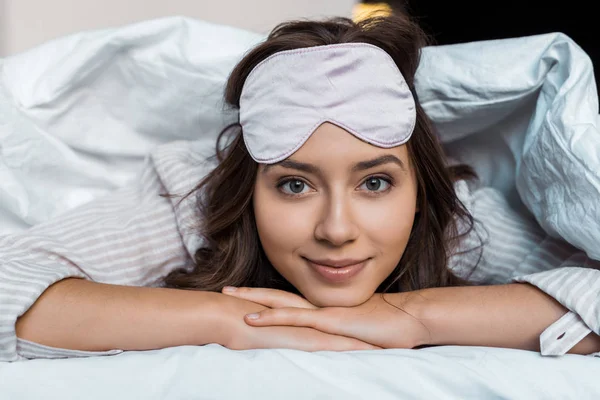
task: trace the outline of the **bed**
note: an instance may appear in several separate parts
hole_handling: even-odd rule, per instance
[[[264,39],[262,35],[193,19],[172,17],[104,30],[84,32],[54,40],[22,54],[0,60],[0,236],[21,231],[127,184],[133,179],[145,156],[154,146],[174,140],[198,140],[212,148],[219,130],[237,117],[234,111],[225,108],[220,97],[229,71],[250,47]],[[438,346],[417,350],[392,350],[308,353],[286,349],[235,351],[213,344],[199,347],[187,346],[101,357],[0,363],[0,397],[8,399],[57,398],[69,399],[142,398],[299,398],[389,399],[396,398],[600,398],[600,363],[598,358],[574,355],[552,358],[528,351],[483,347]],[[527,37],[426,48],[417,76],[417,90],[421,103],[432,118],[449,155],[474,166],[485,184],[500,189],[515,209],[535,219],[549,233],[585,250],[590,257],[600,259],[600,212],[600,120],[592,66],[585,53],[566,35],[554,33]]]
[[[0,392],[5,399],[35,399],[48,398],[75,399],[238,399],[375,399],[379,400],[417,398],[430,399],[598,399],[600,364],[594,357],[569,355],[558,358],[544,358],[533,352],[509,349],[474,347],[444,346],[419,350],[395,350],[310,353],[286,349],[233,351],[215,344],[202,347],[185,346],[145,352],[128,352],[120,355],[90,359],[37,360],[0,365]]]

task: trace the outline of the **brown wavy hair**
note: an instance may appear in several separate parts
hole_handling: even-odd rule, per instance
[[[231,107],[239,109],[241,92],[246,78],[255,66],[274,53],[300,48],[343,43],[368,43],[379,47],[390,55],[403,75],[416,100],[417,120],[413,135],[407,144],[412,163],[416,169],[419,208],[406,249],[396,268],[380,286],[377,292],[397,292],[433,287],[465,285],[470,283],[453,274],[447,267],[449,256],[456,248],[461,238],[473,229],[473,219],[456,195],[453,184],[456,179],[475,177],[474,173],[467,165],[449,167],[431,122],[420,105],[414,87],[414,79],[422,48],[429,44],[428,38],[421,28],[406,15],[394,15],[355,22],[345,18],[335,18],[322,21],[293,21],[280,24],[271,32],[266,40],[247,53],[232,71],[225,88],[225,101]],[[267,258],[259,240],[252,204],[253,192],[258,166],[246,150],[239,122],[224,129],[219,135],[216,146],[217,166],[188,195],[195,193],[201,220],[198,226],[206,242],[195,254],[195,266],[192,271],[178,270],[171,272],[165,279],[166,286],[174,288],[219,291],[225,286],[269,287],[298,293],[297,289],[279,274]],[[468,230],[459,235],[457,220],[466,221]],[[228,133],[232,138],[222,149],[220,145]]]

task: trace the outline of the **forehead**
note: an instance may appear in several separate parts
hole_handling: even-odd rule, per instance
[[[401,152],[402,146],[398,146],[387,148],[372,144],[362,139],[359,134],[354,134],[340,126],[332,122],[324,122],[316,128],[305,142],[294,154],[298,157],[308,157],[312,154],[318,154],[322,151],[328,152],[332,154],[347,153],[353,152],[357,153],[361,152],[375,154],[380,153],[384,151]]]
[[[291,168],[315,174],[322,173],[324,169],[339,168],[347,169],[353,172],[363,171],[378,166],[388,164],[406,171],[410,165],[406,145],[397,146],[390,148],[382,148],[363,141],[347,131],[331,123],[324,123],[314,131],[310,138],[294,153],[286,159],[274,164],[261,164],[262,170],[265,173],[278,167]]]

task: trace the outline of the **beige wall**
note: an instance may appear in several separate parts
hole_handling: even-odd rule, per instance
[[[121,25],[142,20],[172,15],[182,15],[235,26],[259,32],[266,32],[279,22],[293,18],[332,16],[330,15],[350,16],[354,0],[160,0],[0,0],[0,57],[20,52],[54,38],[82,30],[102,28]]]

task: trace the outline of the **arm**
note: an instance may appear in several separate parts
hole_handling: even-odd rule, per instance
[[[404,306],[414,315],[427,326],[430,332],[430,338],[424,338],[421,343],[431,345],[462,345],[512,348],[536,351],[540,351],[540,335],[548,327],[568,312],[560,303],[537,288],[528,284],[509,284],[489,286],[434,288],[417,291],[420,296],[412,296],[410,302]],[[600,351],[600,337],[592,332],[571,349],[568,353],[587,354]]]
[[[548,325],[560,323],[563,318],[574,316],[554,299],[535,287],[527,284],[509,284],[507,285],[432,288],[400,293],[376,294],[365,303],[352,307],[316,307],[294,294],[283,291],[261,288],[240,288],[226,294],[253,301],[272,308],[261,311],[255,317],[246,316],[246,324],[257,327],[282,326],[311,327],[327,333],[354,338],[384,348],[412,348],[431,345],[460,345],[511,348],[540,351],[539,337],[542,331],[547,332]],[[586,329],[580,331],[581,337],[576,338],[577,345],[568,347],[571,353],[588,354],[600,351],[600,337]]]
[[[226,338],[225,324],[217,311],[220,294],[212,292],[189,291],[163,288],[138,287],[103,284],[80,279],[65,279],[53,285],[44,292],[26,314],[18,320],[16,327],[17,335],[22,339],[57,348],[90,351],[107,351],[112,349],[129,350],[148,350],[183,345],[200,345],[210,343],[224,343]]]
[[[560,355],[566,353],[580,341],[593,332],[600,335],[600,320],[597,316],[600,309],[600,303],[595,300],[600,292],[600,262],[591,260],[582,252],[563,240],[551,237],[531,218],[522,215],[513,210],[499,191],[485,187],[470,191],[465,184],[457,186],[457,194],[480,224],[478,231],[484,238],[483,252],[480,259],[477,251],[473,258],[478,264],[472,280],[482,285],[508,284],[513,282],[528,283],[564,307],[562,316],[551,321],[540,334],[538,347],[542,355]],[[469,260],[464,255],[459,254],[451,259],[450,267],[459,274],[470,271]],[[468,249],[479,243],[473,231],[466,240]],[[578,347],[574,352],[579,352],[582,347]]]
[[[133,287],[101,284],[79,279],[66,279],[48,288],[25,316],[19,319],[16,330],[19,336],[48,346],[88,351],[104,351],[108,349],[135,350],[147,350],[186,345],[200,345],[216,343],[232,349],[289,348],[307,351],[332,350],[342,351],[372,349],[376,347],[355,339],[327,334],[307,328],[274,327],[258,329],[247,326],[242,319],[245,314],[266,310],[265,306],[219,293],[161,288]]]
[[[560,268],[513,278],[513,282],[528,283],[555,300],[569,310],[566,314],[547,328],[540,336],[541,354],[546,355],[560,355],[570,352],[580,352],[578,342],[585,337],[585,341],[600,334],[600,303],[598,299],[600,295],[600,262],[588,259],[584,253],[580,252],[575,254],[562,264]]]

